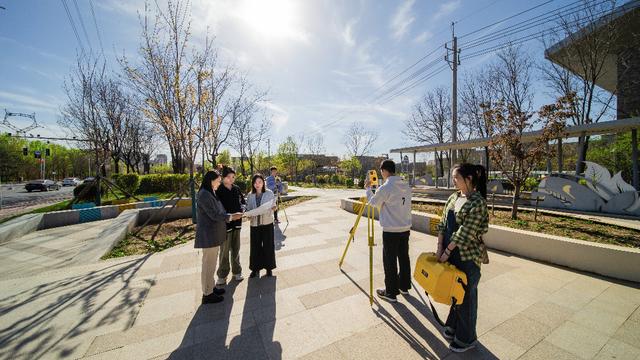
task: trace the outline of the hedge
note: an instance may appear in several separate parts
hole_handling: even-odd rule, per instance
[[[114,179],[116,184],[122,189],[131,194],[135,194],[135,193],[139,186],[141,181],[139,176],[135,173],[128,174],[121,174]]]
[[[152,174],[140,176],[140,182],[136,192],[136,194],[145,194],[169,192],[177,192],[180,186],[187,183],[189,179],[189,174]],[[196,189],[200,186],[196,176]]]

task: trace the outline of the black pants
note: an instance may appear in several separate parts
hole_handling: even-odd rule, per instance
[[[252,227],[250,229],[250,263],[249,268],[253,271],[260,271],[261,269],[272,270],[276,268],[276,264],[274,242],[274,229],[273,224],[268,224]]]
[[[388,295],[395,296],[399,295],[399,288],[407,292],[411,287],[411,275],[409,255],[409,239],[410,231],[399,233],[383,232],[383,264],[385,275],[385,287]]]

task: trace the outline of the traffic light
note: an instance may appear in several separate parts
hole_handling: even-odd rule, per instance
[[[47,148],[45,150],[45,156],[48,156],[46,157],[50,156],[50,150],[51,149]]]
[[[27,156],[28,154],[28,149],[27,147],[23,147],[23,156]]]

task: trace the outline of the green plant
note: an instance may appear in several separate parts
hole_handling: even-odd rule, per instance
[[[540,181],[539,180],[535,178],[530,177],[526,179],[523,188],[523,190],[528,191],[532,191],[536,189],[537,189],[538,186]]]
[[[151,174],[140,176],[140,184],[136,192],[138,194],[144,194],[168,192],[177,192],[180,186],[184,184],[186,192],[189,188],[186,185],[189,179],[189,174]],[[200,185],[196,178],[196,189]]]
[[[122,189],[130,194],[134,194],[140,185],[140,178],[138,174],[134,173],[128,174],[122,174],[115,179],[116,184]]]
[[[349,187],[354,187],[354,183],[353,179],[347,179],[345,183],[346,186]]]

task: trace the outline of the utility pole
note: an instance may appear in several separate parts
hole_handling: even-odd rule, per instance
[[[452,22],[451,26],[452,30],[452,47],[451,49],[445,44],[447,52],[445,59],[449,64],[452,71],[452,141],[457,142],[457,72],[457,68],[460,64],[459,57],[459,50],[457,44],[457,38],[455,35],[455,22]],[[457,160],[457,150],[453,150],[450,157],[451,165],[455,164]],[[451,51],[451,58],[449,55],[449,51]]]

